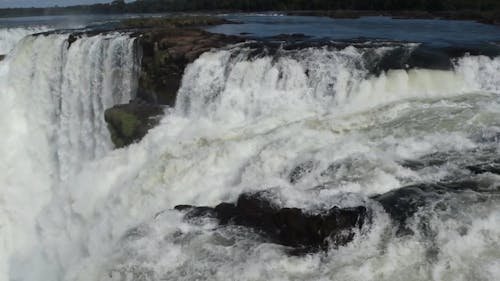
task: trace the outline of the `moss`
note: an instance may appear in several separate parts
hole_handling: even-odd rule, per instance
[[[161,106],[144,104],[130,103],[132,104],[118,105],[105,111],[105,120],[108,124],[108,129],[115,147],[120,148],[141,140],[145,136],[149,129],[155,126],[158,121],[156,117],[163,115],[163,109]]]
[[[111,135],[111,139],[116,148],[121,148],[126,146],[126,141],[122,138],[120,136],[116,130],[112,125],[108,124],[108,129]]]
[[[141,121],[137,117],[132,114],[119,109],[114,109],[106,112],[106,121],[108,121],[108,128],[110,132],[112,140],[116,147],[120,148],[132,143],[138,133],[138,129],[141,125]]]
[[[116,118],[121,121],[120,122],[121,127],[121,131],[125,137],[131,137],[133,136],[136,129],[141,123],[134,115],[121,111],[116,111],[115,114],[115,118]]]

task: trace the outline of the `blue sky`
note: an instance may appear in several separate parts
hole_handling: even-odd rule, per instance
[[[58,5],[61,6],[66,6],[82,4],[101,3],[108,3],[113,0],[0,0],[0,8],[13,7],[45,7]]]

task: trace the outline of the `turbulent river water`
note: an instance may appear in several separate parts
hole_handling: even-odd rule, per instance
[[[70,45],[67,33],[26,36],[39,30],[31,29],[0,29],[0,51],[10,52],[0,65],[0,280],[319,280],[497,280],[500,275],[500,176],[492,173],[473,174],[467,166],[498,161],[500,130],[500,57],[466,54],[451,60],[451,69],[407,68],[372,70],[389,53],[401,49],[406,56],[418,48],[419,44],[403,42],[337,45],[327,44],[296,48],[257,49],[251,44],[241,44],[207,52],[186,68],[176,106],[165,110],[163,120],[139,143],[113,151],[103,116],[104,110],[116,104],[127,103],[135,94],[140,57],[133,37],[118,33],[82,37]],[[296,256],[287,254],[283,246],[265,242],[251,230],[235,226],[218,227],[211,219],[195,225],[183,220],[183,214],[171,209],[178,204],[209,206],[235,201],[242,192],[268,190],[277,205],[301,208],[313,213],[326,208],[368,206],[374,217],[349,244],[322,252]],[[401,236],[386,210],[372,197],[414,184],[463,181],[472,181],[476,187],[462,192],[449,192],[421,207],[405,223],[410,232]],[[291,183],[289,174],[305,162],[308,168],[301,177]]]

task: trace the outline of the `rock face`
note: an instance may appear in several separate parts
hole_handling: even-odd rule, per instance
[[[185,218],[189,220],[198,217],[209,217],[216,218],[221,225],[235,225],[248,227],[258,232],[266,239],[274,243],[294,248],[293,253],[304,253],[325,250],[331,246],[339,246],[344,245],[353,240],[356,232],[363,226],[369,215],[366,207],[347,208],[341,209],[337,207],[332,208],[320,214],[310,214],[298,208],[279,208],[266,198],[264,193],[257,193],[253,194],[244,194],[239,197],[236,204],[230,203],[223,203],[213,208],[208,207],[178,206],[174,209],[186,212]]]
[[[163,108],[159,105],[135,103],[133,103],[122,105],[118,105],[105,111],[105,119],[108,124],[108,128],[111,134],[111,137],[115,147],[120,148],[131,144],[143,138],[147,134],[148,130],[157,125],[159,118],[163,113]]]
[[[139,97],[151,103],[174,106],[176,99],[177,92],[180,86],[185,67],[196,59],[203,53],[213,48],[218,48],[243,40],[237,37],[214,34],[206,32],[197,27],[201,26],[214,25],[228,22],[222,19],[206,17],[178,17],[175,18],[128,20],[123,25],[128,28],[141,28],[138,32],[138,41],[143,50],[141,71],[139,81]]]
[[[312,172],[314,168],[314,162],[312,161],[308,161],[303,163],[302,163],[295,167],[290,173],[288,177],[291,184],[295,184],[300,181],[303,177]]]
[[[216,219],[220,225],[233,225],[242,226],[252,229],[258,233],[266,240],[270,242],[290,247],[290,254],[302,254],[326,250],[331,247],[335,247],[345,245],[353,240],[356,234],[363,226],[371,223],[372,217],[372,211],[368,207],[360,206],[352,208],[340,208],[336,207],[313,214],[299,208],[282,208],[275,205],[269,198],[270,191],[242,194],[235,203],[222,203],[214,207],[198,207],[186,205],[175,206],[176,210],[185,212],[184,220],[191,221],[201,218],[209,218]],[[454,201],[472,203],[487,200],[493,191],[484,187],[482,182],[472,179],[466,179],[461,181],[428,183],[424,183],[407,186],[382,194],[373,196],[370,199],[380,204],[391,219],[396,235],[400,236],[413,234],[415,225],[410,219],[416,219],[418,227],[422,227],[422,233],[432,235],[427,228],[427,215],[439,212],[448,212],[454,209]]]
[[[208,33],[197,27],[226,23],[226,20],[208,17],[174,17],[172,18],[159,18],[135,19],[123,21],[121,29],[132,31],[137,38],[138,45],[142,51],[142,59],[137,96],[143,104],[135,104],[119,105],[107,110],[105,114],[105,118],[112,137],[113,142],[117,148],[123,147],[142,139],[149,129],[156,125],[158,117],[163,114],[162,106],[175,106],[177,92],[180,86],[185,67],[205,52],[211,49],[242,41],[240,38]],[[73,35],[68,39],[69,45],[76,40],[77,35]]]

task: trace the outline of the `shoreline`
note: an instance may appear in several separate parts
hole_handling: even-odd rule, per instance
[[[439,11],[401,10],[342,10],[278,10],[260,11],[256,10],[252,11],[232,10],[195,10],[191,11],[185,11],[165,12],[170,13],[175,17],[180,16],[185,16],[193,13],[198,15],[190,15],[193,16],[216,16],[220,14],[242,13],[246,14],[259,13],[279,13],[290,16],[314,16],[327,17],[341,19],[356,19],[369,16],[380,16],[389,17],[395,19],[401,19],[416,20],[423,19],[473,21],[480,23],[492,25],[500,25],[500,11],[455,10],[445,11]],[[132,13],[97,13],[75,12],[57,12],[51,13],[46,11],[42,12],[27,13],[23,13],[24,7],[19,14],[1,14],[2,10],[10,10],[8,9],[0,9],[0,19],[23,17],[56,16],[71,16],[94,15],[124,15]],[[157,13],[137,13],[145,16]]]
[[[500,25],[500,13],[494,11],[488,12],[467,10],[455,11],[442,11],[438,12],[418,11],[406,11],[362,10],[338,10],[322,11],[312,10],[310,11],[290,11],[286,12],[286,15],[293,16],[323,16],[340,19],[357,19],[362,17],[375,16],[380,16],[389,17],[395,19],[419,20],[423,19],[436,20],[449,20],[472,21],[485,24],[494,25]]]

